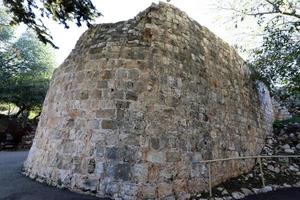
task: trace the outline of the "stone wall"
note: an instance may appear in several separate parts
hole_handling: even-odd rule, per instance
[[[260,104],[255,84],[251,79],[249,70],[244,62],[232,48],[204,27],[188,17],[185,13],[168,4],[161,3],[158,5],[154,4],[131,20],[112,24],[99,24],[82,35],[71,54],[55,72],[44,104],[42,113],[32,148],[24,165],[26,174],[32,178],[60,187],[65,187],[75,191],[116,198],[129,199],[155,198],[162,199],[167,197],[183,199],[194,193],[207,189],[208,173],[206,165],[199,163],[203,160],[259,154],[263,145],[265,135],[270,126],[265,120]],[[249,170],[253,165],[253,160],[218,163],[212,166],[214,185]]]

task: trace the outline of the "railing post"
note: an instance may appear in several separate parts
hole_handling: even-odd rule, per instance
[[[211,198],[212,196],[212,185],[211,170],[211,162],[209,162],[208,165],[208,169],[209,183],[209,194]]]
[[[262,165],[261,156],[259,156],[258,159],[260,170],[262,182],[263,187],[265,187],[265,182],[263,170]]]

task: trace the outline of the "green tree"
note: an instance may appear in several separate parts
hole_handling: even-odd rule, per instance
[[[4,43],[10,40],[13,35],[14,29],[14,27],[13,26],[9,26],[9,17],[7,13],[4,9],[0,9],[0,42],[3,43]]]
[[[263,36],[261,45],[250,53],[249,61],[257,73],[258,76],[269,85],[274,92],[278,86],[286,88],[289,93],[300,93],[300,0],[256,0],[252,1],[244,0],[228,0],[223,2],[221,8],[232,11],[232,15],[235,22],[235,27],[244,22],[246,18],[254,18],[258,24],[262,29],[262,34]]]
[[[9,75],[9,74],[16,70],[17,65],[18,61],[17,57],[17,52],[13,50],[12,42],[14,39],[14,35],[15,27],[9,25],[10,18],[4,9],[0,9],[0,62],[1,68],[0,75],[3,82]]]
[[[33,33],[29,31],[27,31],[13,44],[13,48],[18,52],[18,58],[20,61],[17,68],[19,70],[10,71],[9,76],[5,76],[6,80],[2,85],[0,97],[0,101],[8,103],[12,103],[19,107],[20,111],[16,114],[18,115],[25,111],[29,111],[36,108],[40,109],[47,91],[48,86],[51,74],[52,74],[54,64],[53,53],[50,48],[41,43]]]
[[[69,28],[69,22],[75,21],[76,25],[81,26],[84,22],[88,27],[92,26],[91,22],[97,17],[101,15],[97,10],[90,0],[3,0],[4,5],[12,15],[12,19],[11,24],[17,25],[21,23],[25,24],[30,28],[34,30],[40,40],[44,43],[48,43],[55,47],[56,47],[52,41],[52,37],[44,23],[44,18],[48,18],[53,20],[61,24],[66,28]]]
[[[1,66],[0,71],[0,103],[12,103],[19,107],[20,109],[16,116],[21,114],[25,111],[29,111],[36,108],[40,109],[42,105],[48,86],[51,74],[52,74],[54,65],[54,58],[53,49],[39,41],[35,34],[31,31],[27,30],[18,38],[15,37],[13,29],[9,26],[5,25],[9,18],[1,11],[0,16],[1,22],[0,37],[6,38],[6,40],[1,40],[0,62]]]

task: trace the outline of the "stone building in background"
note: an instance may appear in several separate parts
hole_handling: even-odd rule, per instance
[[[74,191],[90,193],[98,196],[128,199],[157,198],[175,197],[179,199],[186,199],[189,195],[208,189],[208,166],[199,161],[222,158],[255,155],[259,154],[263,146],[265,136],[270,128],[270,106],[267,101],[262,102],[261,99],[269,99],[268,94],[264,92],[259,95],[255,82],[251,79],[249,69],[235,51],[207,29],[188,17],[185,13],[168,4],[161,3],[158,5],[154,4],[133,19],[112,24],[100,24],[86,31],[80,38],[71,54],[55,72],[45,101],[33,145],[24,166],[25,172],[29,177],[55,186],[67,188]],[[248,171],[253,166],[254,161],[242,160],[212,164],[213,185]]]

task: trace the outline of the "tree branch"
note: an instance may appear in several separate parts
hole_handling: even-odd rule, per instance
[[[281,10],[279,6],[275,3],[269,0],[265,0],[266,2],[273,6],[274,11],[276,11],[273,13],[277,13],[280,14],[278,13],[285,15],[295,17],[299,19],[300,19],[300,15],[295,12],[286,12]]]

